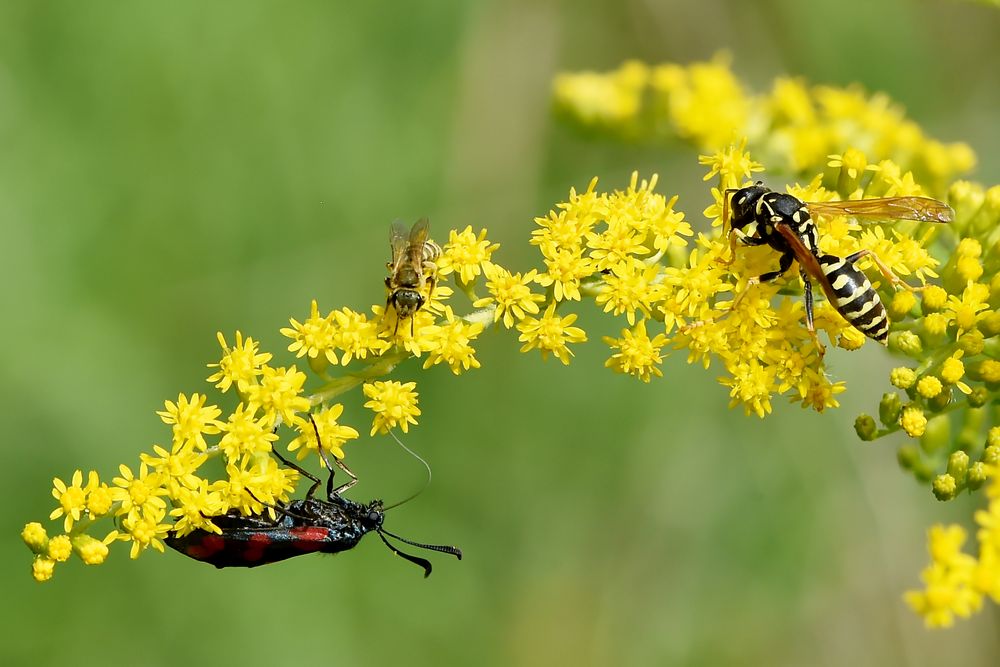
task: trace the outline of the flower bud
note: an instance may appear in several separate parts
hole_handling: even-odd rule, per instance
[[[969,467],[966,479],[966,484],[970,490],[976,490],[984,484],[988,477],[987,469],[985,464],[981,462],[974,462]]]
[[[936,498],[941,501],[946,501],[951,500],[956,496],[958,489],[958,485],[955,479],[949,474],[943,474],[937,476],[934,480],[932,487],[933,492]]]
[[[911,435],[911,437],[921,437],[921,446],[924,452],[932,454],[941,450],[951,444],[951,423],[947,415],[937,415],[928,420],[918,408],[910,407],[904,409],[904,416],[900,418],[905,421],[907,410],[916,410],[923,418],[923,427],[918,436]]]
[[[862,414],[856,418],[854,426],[858,437],[863,441],[870,441],[874,440],[877,434],[877,426],[874,419],[870,415]]]
[[[969,467],[969,455],[965,452],[960,450],[952,453],[949,457],[947,468],[947,473],[953,477],[959,485],[963,484]]]
[[[925,315],[932,313],[938,312],[944,308],[948,301],[948,294],[943,288],[937,285],[929,285],[922,291],[922,310]]]
[[[913,470],[920,461],[920,451],[915,445],[907,444],[900,447],[897,453],[897,461],[901,468],[905,470]]]
[[[899,418],[901,409],[901,400],[898,394],[894,392],[888,392],[883,395],[879,405],[879,418],[883,425],[890,426],[896,424]]]
[[[923,351],[923,346],[919,336],[913,332],[907,331],[901,331],[890,334],[889,339],[889,348],[894,351],[897,351],[905,355],[915,358],[919,357]]]
[[[27,546],[36,554],[42,554],[47,553],[48,545],[48,537],[45,528],[39,522],[31,522],[26,524],[21,534],[22,539]]]

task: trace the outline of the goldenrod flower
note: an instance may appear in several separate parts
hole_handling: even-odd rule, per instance
[[[144,461],[139,468],[139,476],[135,475],[129,467],[124,464],[118,466],[122,477],[116,477],[112,480],[115,487],[110,490],[114,499],[120,505],[116,513],[117,516],[126,515],[130,517],[137,517],[140,513],[157,510],[165,511],[166,503],[162,497],[169,493],[164,486],[164,477],[161,473],[151,472]]]
[[[311,360],[323,356],[328,363],[336,365],[339,360],[334,348],[334,329],[330,316],[320,316],[317,301],[312,299],[310,315],[304,322],[300,323],[294,318],[290,319],[291,328],[281,328],[280,333],[294,341],[288,346],[288,351],[296,353],[296,357],[308,356]]]
[[[423,365],[425,369],[442,362],[447,363],[452,372],[457,375],[472,368],[480,368],[480,363],[475,356],[475,349],[469,344],[483,331],[483,325],[479,323],[467,323],[463,319],[456,317],[450,307],[446,307],[445,314],[445,322],[438,327],[434,337],[436,345],[430,352]]]
[[[38,556],[33,560],[32,567],[32,573],[35,580],[39,582],[50,580],[54,572],[55,562],[47,558]]]
[[[256,417],[256,411],[240,403],[225,423],[220,423],[220,430],[223,434],[218,446],[225,454],[229,462],[238,461],[245,455],[271,451],[272,443],[278,439],[278,435],[273,432],[268,416]],[[191,453],[175,450],[174,458],[170,463],[174,471],[173,477],[185,476],[182,482],[187,488],[197,488],[196,478],[186,477],[200,466],[204,459],[192,458]]]
[[[499,248],[499,244],[492,243],[486,239],[487,229],[482,229],[477,236],[469,225],[462,232],[450,231],[449,241],[443,248],[443,254],[437,263],[439,274],[443,276],[455,272],[462,283],[471,283],[481,272],[483,267],[489,263],[491,255]]]
[[[577,314],[571,314],[561,317],[555,313],[555,305],[553,302],[540,318],[527,317],[516,327],[521,333],[518,340],[525,344],[519,350],[525,352],[535,349],[540,349],[543,359],[547,358],[549,353],[553,354],[564,364],[569,364],[569,359],[573,354],[567,344],[583,342],[587,339],[584,330],[578,327],[571,326],[577,319]]]
[[[605,362],[605,366],[617,372],[632,375],[648,383],[653,375],[662,377],[662,372],[659,367],[662,360],[660,352],[667,339],[666,335],[661,333],[650,339],[646,329],[646,319],[638,321],[633,329],[623,329],[621,338],[604,337],[603,339],[612,349],[617,351]]]
[[[250,386],[247,396],[250,410],[254,412],[261,411],[266,419],[265,423],[270,427],[280,415],[284,423],[292,423],[296,413],[308,410],[310,405],[308,398],[301,395],[307,376],[292,366],[288,368],[273,368],[265,365],[258,385]]]
[[[163,480],[167,490],[167,495],[172,498],[177,497],[182,488],[193,488],[198,485],[199,479],[195,473],[198,469],[208,458],[207,454],[196,452],[194,448],[181,443],[174,443],[170,452],[159,445],[153,445],[155,456],[145,453],[140,454],[140,461],[146,465]]]
[[[910,406],[903,409],[900,419],[900,425],[909,436],[914,437],[919,437],[924,434],[927,424],[927,419],[920,407]]]
[[[164,548],[163,540],[171,526],[162,522],[166,515],[164,507],[147,505],[141,511],[128,514],[122,521],[123,532],[119,535],[119,539],[132,542],[130,553],[130,558],[135,559],[145,550],[151,547],[158,551],[163,552]]]
[[[538,303],[545,300],[544,295],[533,293],[530,286],[536,278],[537,270],[533,269],[525,274],[518,273],[513,274],[498,264],[491,264],[484,269],[484,274],[487,279],[486,286],[491,295],[477,300],[472,304],[478,308],[495,305],[493,316],[494,322],[502,320],[505,327],[509,329],[528,314],[537,314],[539,310]]]
[[[375,413],[370,436],[379,433],[387,433],[393,428],[398,426],[404,433],[408,432],[409,424],[417,424],[416,417],[422,413],[417,406],[418,396],[415,382],[400,383],[395,381],[378,381],[371,383],[366,383],[363,388],[364,395],[370,399],[363,406],[370,409]]]
[[[79,534],[72,537],[72,542],[73,550],[86,565],[99,565],[105,561],[109,552],[108,545],[117,538],[117,532],[112,532],[103,541],[86,534]]]
[[[48,543],[47,556],[52,560],[58,562],[65,562],[72,554],[72,544],[69,535],[60,535],[50,539]]]
[[[379,322],[369,321],[365,314],[356,312],[346,307],[339,310],[332,311],[331,316],[335,319],[334,336],[334,346],[341,351],[340,364],[347,365],[354,359],[367,359],[370,354],[376,356],[380,355],[390,347],[390,343],[379,337]],[[442,290],[436,289],[435,294]]]
[[[176,403],[172,401],[165,401],[166,410],[157,412],[164,423],[173,425],[173,437],[175,442],[186,443],[191,443],[202,450],[207,449],[207,444],[204,438],[204,434],[215,434],[219,432],[219,426],[215,418],[221,414],[221,410],[214,405],[205,407],[207,396],[202,394],[194,393],[189,400],[185,395],[180,394]]]
[[[926,376],[920,379],[917,384],[917,391],[923,398],[933,398],[942,392],[943,386],[940,380],[936,377],[931,375],[932,376]]]
[[[343,404],[335,404],[327,409],[311,415],[320,434],[320,442],[317,443],[315,430],[312,424],[308,419],[298,418],[295,425],[300,434],[288,446],[288,451],[295,452],[297,460],[302,460],[311,452],[318,452],[320,445],[324,451],[342,460],[345,456],[342,446],[348,441],[359,437],[358,431],[353,428],[337,423],[344,410]]]
[[[91,518],[98,518],[109,513],[114,502],[113,495],[109,486],[105,483],[100,482],[99,476],[96,471],[90,471],[88,477],[88,483],[85,489],[87,493],[87,509],[88,513]]]
[[[54,519],[64,515],[64,529],[67,533],[72,529],[74,522],[80,520],[82,512],[86,509],[86,492],[82,486],[83,475],[81,470],[76,470],[73,474],[70,485],[65,484],[60,478],[54,478],[52,495],[61,505],[50,513],[49,518]]]
[[[229,347],[222,332],[217,332],[217,338],[225,354],[218,363],[208,364],[208,368],[219,368],[217,372],[207,378],[207,382],[216,382],[215,387],[225,393],[235,383],[239,392],[245,392],[261,372],[260,368],[272,358],[271,353],[258,353],[258,343],[249,337],[244,341],[240,331],[236,331],[234,348]]]
[[[48,537],[45,529],[39,522],[31,522],[26,524],[21,534],[22,540],[34,553],[39,554],[46,552],[48,547]]]
[[[207,480],[201,479],[194,488],[181,488],[174,499],[178,505],[168,513],[176,519],[172,529],[178,537],[182,537],[197,529],[220,534],[222,530],[210,519],[223,513],[226,509],[221,493],[210,486]]]

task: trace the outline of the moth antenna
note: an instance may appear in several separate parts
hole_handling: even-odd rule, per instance
[[[407,539],[392,533],[384,529],[380,529],[378,533],[387,535],[393,538],[410,545],[425,549],[453,555],[460,560],[462,559],[462,553],[460,549],[456,547],[444,545],[434,545],[416,542]]]
[[[401,551],[391,544],[382,533],[382,531],[377,531],[380,538],[389,549],[395,554],[411,562],[420,566],[424,569],[424,577],[426,578],[431,574],[432,566],[430,562],[423,558],[411,555]]]
[[[432,480],[432,470],[428,463],[421,457],[403,443],[394,432],[390,430],[389,433],[398,445],[404,450],[419,461],[425,468],[427,475],[424,484],[414,493],[402,500],[385,507],[384,510],[392,509],[412,500],[421,494],[430,484]]]

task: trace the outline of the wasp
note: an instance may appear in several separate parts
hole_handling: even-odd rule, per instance
[[[785,274],[794,260],[798,262],[803,283],[807,328],[815,340],[812,280],[820,286],[828,300],[845,320],[867,336],[886,345],[890,323],[885,307],[867,277],[856,265],[861,258],[870,257],[882,273],[894,286],[912,290],[916,289],[900,279],[871,250],[862,250],[843,258],[819,251],[816,225],[811,215],[847,215],[878,220],[911,220],[923,222],[950,223],[955,213],[947,204],[931,198],[911,196],[839,201],[805,202],[791,195],[772,191],[759,181],[752,186],[727,189],[724,194],[723,220],[730,224],[730,253],[735,251],[735,243],[751,246],[767,245],[779,252],[778,269],[750,279],[747,286],[772,281]]]
[[[183,536],[169,535],[164,542],[171,548],[193,559],[211,564],[218,568],[233,567],[256,567],[315,552],[336,553],[353,549],[368,532],[375,532],[393,553],[423,568],[425,578],[431,574],[432,566],[428,560],[403,552],[389,542],[387,537],[421,548],[449,554],[461,559],[463,553],[456,547],[415,542],[386,531],[383,524],[386,508],[380,499],[365,504],[355,502],[339,495],[353,484],[356,479],[335,489],[333,485],[334,471],[321,448],[321,454],[330,473],[326,485],[326,501],[312,497],[320,482],[318,478],[273,450],[273,454],[286,465],[298,471],[313,482],[304,499],[294,500],[270,507],[274,514],[243,515],[235,510],[211,519],[221,532],[215,533],[199,528]]]
[[[432,293],[436,282],[437,270],[435,263],[442,253],[440,246],[428,237],[429,225],[427,218],[421,218],[409,230],[404,222],[397,220],[391,224],[390,233],[391,261],[386,264],[391,274],[385,279],[385,285],[389,291],[386,306],[394,308],[397,314],[396,329],[400,320],[411,317],[421,308]],[[427,297],[423,294],[426,285]],[[413,323],[411,318],[411,335]]]

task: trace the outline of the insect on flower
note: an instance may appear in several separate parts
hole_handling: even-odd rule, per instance
[[[245,516],[235,511],[211,519],[222,530],[220,535],[200,528],[182,537],[171,535],[165,540],[167,545],[190,558],[209,563],[218,568],[231,567],[256,567],[315,552],[337,553],[354,548],[367,533],[375,532],[393,553],[424,568],[426,578],[433,569],[428,560],[402,552],[388,541],[387,537],[418,547],[462,557],[460,548],[414,542],[389,532],[382,527],[386,509],[380,499],[363,504],[344,498],[341,493],[355,483],[356,478],[337,488],[333,488],[333,469],[320,448],[330,474],[326,484],[327,501],[312,497],[321,480],[276,452],[271,452],[286,465],[298,471],[313,482],[305,498],[273,506],[275,517],[264,514]]]
[[[786,273],[794,260],[799,263],[804,292],[807,327],[814,339],[812,280],[819,284],[829,301],[847,322],[875,341],[886,344],[890,322],[880,298],[865,275],[856,265],[857,261],[867,256],[871,258],[884,276],[895,286],[910,290],[918,289],[904,282],[870,250],[862,250],[845,257],[821,253],[818,246],[816,226],[811,214],[849,215],[876,220],[911,220],[925,222],[947,223],[953,220],[954,212],[949,206],[935,199],[914,196],[819,202],[804,202],[791,195],[772,191],[759,181],[752,186],[727,189],[724,194],[723,220],[730,224],[730,248],[733,253],[737,242],[750,246],[767,245],[780,253],[778,269],[750,279],[746,287],[774,280]],[[744,289],[732,306],[747,293]]]
[[[391,261],[386,264],[391,274],[384,280],[388,290],[387,307],[392,306],[397,314],[396,329],[400,320],[410,317],[420,309],[433,291],[437,274],[437,268],[434,262],[442,253],[440,246],[428,237],[429,225],[427,218],[421,218],[409,229],[399,220],[393,222],[390,228]],[[427,295],[423,294],[426,285]],[[411,318],[411,334],[413,325]]]

